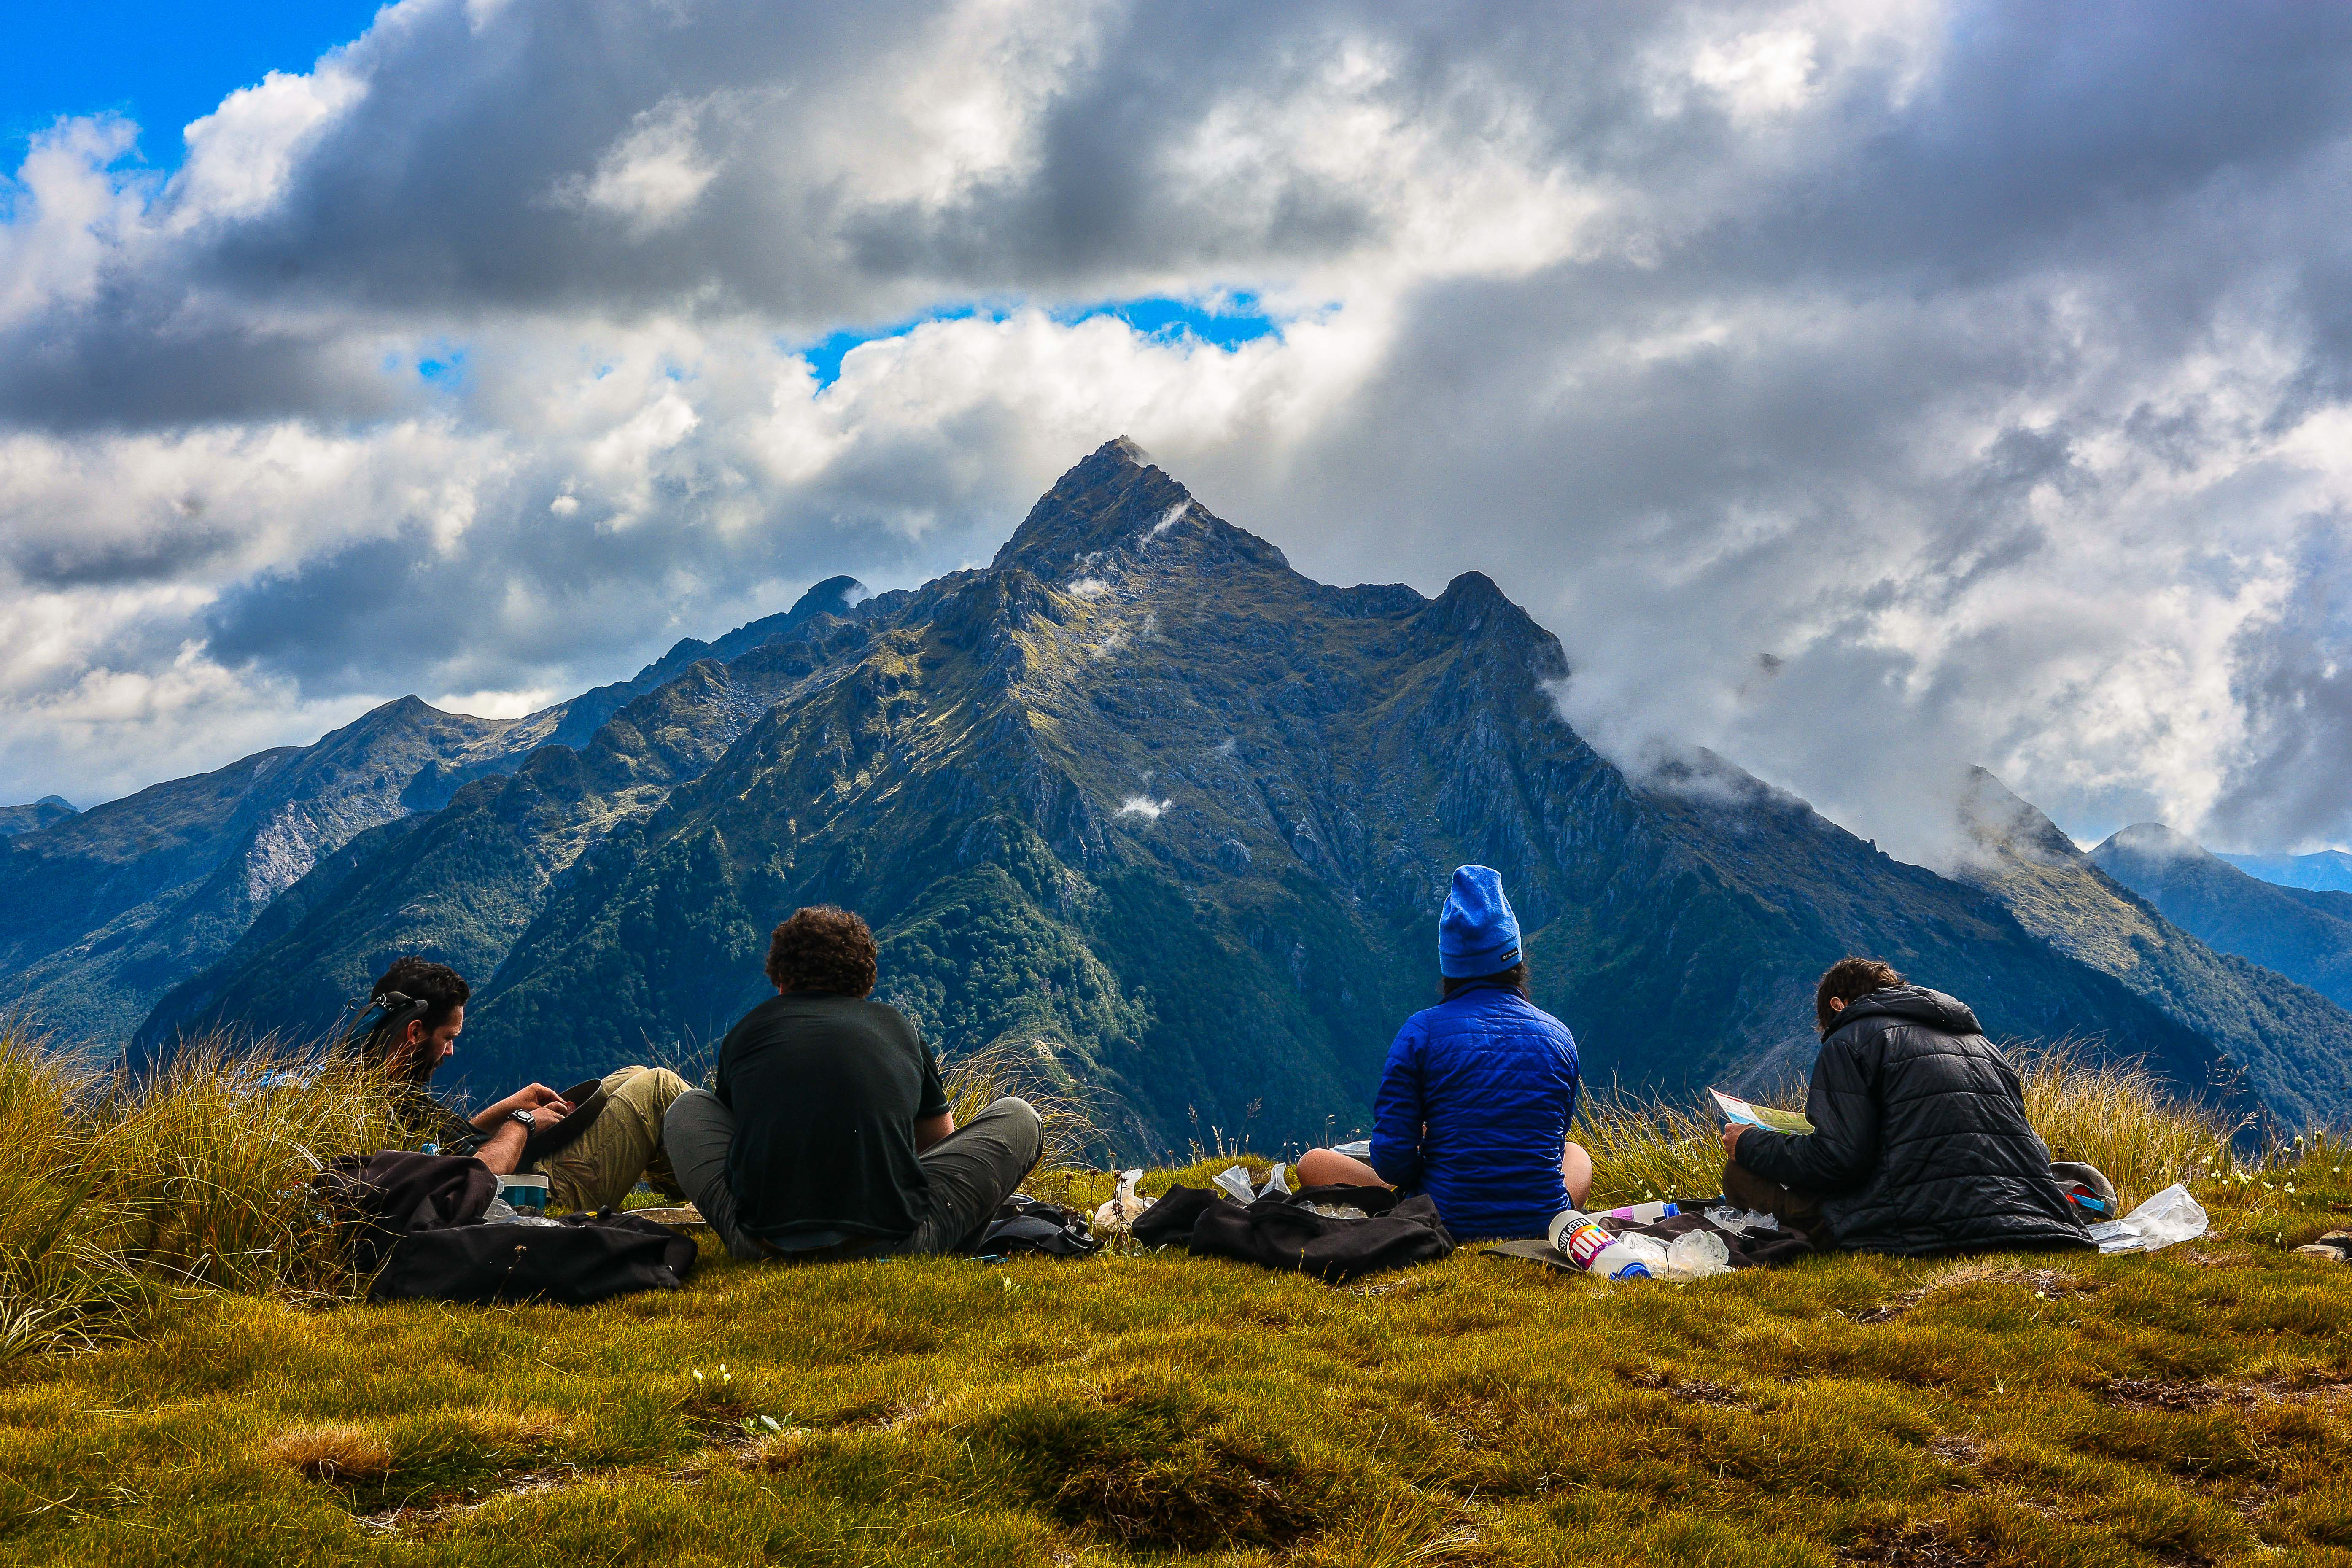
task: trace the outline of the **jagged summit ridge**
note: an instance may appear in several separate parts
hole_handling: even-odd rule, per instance
[[[1244,563],[1288,573],[1288,562],[1276,546],[1218,518],[1164,470],[1150,463],[1138,446],[1122,437],[1105,444],[1063,475],[1030,511],[992,561],[992,568],[1020,565],[1048,584],[1092,594],[1131,570],[1228,566]]]

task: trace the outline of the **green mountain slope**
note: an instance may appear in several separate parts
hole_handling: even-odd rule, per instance
[[[1569,673],[1558,643],[1482,575],[1465,574],[1433,601],[1402,586],[1329,587],[1297,575],[1273,547],[1214,517],[1127,443],[1112,442],[1062,478],[988,568],[862,603],[637,697],[577,753],[551,744],[510,777],[469,784],[439,813],[357,839],[289,892],[228,958],[149,1021],[149,1042],[192,1020],[314,1025],[393,952],[417,948],[460,963],[478,983],[462,1058],[481,1080],[577,1078],[635,1057],[706,1047],[761,995],[766,931],[802,902],[837,901],[866,912],[884,943],[882,988],[951,1051],[1013,1045],[1049,1080],[1093,1098],[1123,1147],[1171,1148],[1215,1131],[1267,1146],[1359,1126],[1396,1025],[1435,997],[1433,916],[1454,865],[1476,859],[1501,868],[1528,930],[1539,1000],[1570,1022],[1592,1079],[1683,1090],[1710,1080],[1766,1085],[1811,1061],[1811,982],[1846,952],[1875,952],[1971,1002],[1997,1034],[2103,1034],[2195,1087],[2234,1071],[2210,1037],[2100,967],[2059,951],[1990,893],[1899,863],[1717,758],[1635,783],[1591,749],[1559,716],[1551,689]],[[698,737],[654,764],[621,730]]]
[[[2352,1005],[2352,894],[2290,888],[2258,879],[2159,824],[2143,824],[2123,829],[2090,852],[2092,861],[2115,879],[2145,898],[2168,919],[2216,949],[2253,962],[2319,992],[2340,1005]]]
[[[2216,1046],[2263,1106],[2292,1126],[2343,1119],[2352,1076],[2352,1016],[2323,995],[2284,976],[2213,948],[2167,919],[2153,904],[2111,876],[2037,810],[1979,768],[1961,813],[1975,852],[1958,875],[1999,897],[2028,929],[2057,950],[2117,979],[2127,989]]]

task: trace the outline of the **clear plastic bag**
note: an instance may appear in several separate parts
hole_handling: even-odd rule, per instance
[[[2090,1225],[2086,1230],[2102,1253],[2150,1252],[2205,1235],[2210,1224],[2207,1215],[2183,1184],[2176,1184],[2153,1195],[2121,1219]]]
[[[1653,1276],[1663,1276],[1666,1271],[1669,1251],[1668,1244],[1661,1238],[1639,1233],[1630,1232],[1619,1236],[1616,1240],[1633,1258],[1646,1267]]]
[[[1705,1217],[1711,1223],[1726,1230],[1743,1235],[1779,1228],[1780,1222],[1771,1215],[1723,1205],[1705,1210]]]
[[[1286,1163],[1276,1163],[1273,1167],[1267,1181],[1258,1191],[1258,1196],[1276,1195],[1290,1195],[1293,1191],[1286,1179],[1286,1173],[1287,1167]]]
[[[1139,1168],[1120,1173],[1114,1196],[1099,1206],[1095,1214],[1093,1230],[1105,1237],[1126,1233],[1138,1216],[1154,1203],[1153,1198],[1138,1196],[1134,1189],[1143,1172]]]
[[[1252,1203],[1258,1194],[1245,1167],[1236,1164],[1221,1173],[1213,1179],[1214,1184],[1227,1195],[1244,1205]]]
[[[1721,1235],[1710,1229],[1697,1229],[1678,1236],[1667,1246],[1664,1272],[1667,1278],[1677,1279],[1697,1279],[1728,1272],[1730,1268],[1728,1248]]]

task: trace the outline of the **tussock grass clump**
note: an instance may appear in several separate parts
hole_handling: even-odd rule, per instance
[[[91,1157],[93,1129],[79,1109],[88,1098],[89,1075],[44,1051],[40,1039],[20,1030],[0,1027],[0,1362],[50,1346],[89,1344],[96,1324],[117,1317],[142,1294],[123,1266],[115,1247],[129,1215],[118,1199],[100,1191],[103,1171]]]
[[[1592,1157],[1596,1174],[1589,1205],[1597,1209],[1661,1198],[1706,1196],[1721,1192],[1724,1160],[1719,1126],[1711,1100],[1703,1108],[1638,1100],[1621,1090],[1602,1090],[1585,1094],[1572,1134]]]
[[[1083,1165],[1087,1152],[1108,1142],[1085,1101],[1055,1087],[1026,1053],[1013,1043],[1000,1041],[942,1062],[941,1078],[957,1126],[962,1126],[995,1100],[1013,1095],[1027,1100],[1038,1113],[1044,1127],[1045,1151],[1037,1169],[1050,1173]]]
[[[1097,1529],[1129,1546],[1193,1550],[1245,1545],[1285,1546],[1328,1523],[1339,1490],[1338,1475],[1301,1458],[1280,1433],[1235,1431],[1197,1389],[1148,1373],[1123,1379],[1108,1387],[1019,1398],[971,1425],[967,1436],[1007,1462],[1013,1484],[1070,1524]]]
[[[142,1077],[47,1048],[40,1037],[20,1027],[0,1027],[0,1360],[39,1349],[84,1348],[134,1328],[144,1311],[191,1288],[329,1292],[344,1283],[333,1235],[312,1202],[308,1182],[323,1163],[338,1154],[398,1145],[390,1097],[357,1060],[343,1055],[215,1039],[190,1044],[166,1069]]]
[[[295,1469],[310,1480],[325,1482],[377,1483],[390,1475],[394,1461],[392,1447],[379,1433],[350,1422],[334,1422],[292,1428],[269,1439],[265,1449],[270,1458]]]
[[[2109,1176],[2126,1209],[2175,1182],[2198,1183],[2230,1166],[2230,1142],[2247,1124],[2177,1097],[2139,1060],[2095,1061],[2080,1040],[2064,1039],[2044,1047],[2008,1047],[2023,1080],[2027,1115],[2056,1160],[2089,1163]]]

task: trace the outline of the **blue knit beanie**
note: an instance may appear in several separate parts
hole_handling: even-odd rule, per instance
[[[1454,874],[1452,889],[1442,911],[1439,944],[1441,973],[1450,979],[1483,976],[1509,969],[1520,957],[1520,931],[1516,916],[1505,894],[1497,872],[1482,865],[1460,866]]]

